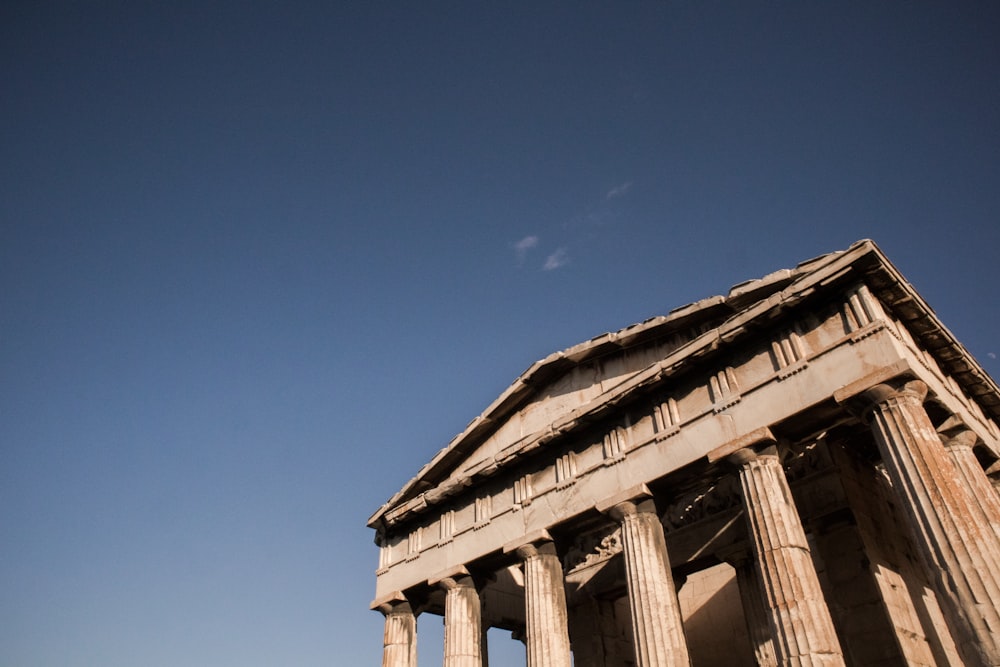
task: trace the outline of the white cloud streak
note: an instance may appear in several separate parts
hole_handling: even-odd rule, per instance
[[[528,250],[537,246],[539,241],[538,237],[534,235],[530,235],[523,238],[513,245],[518,252],[525,252]]]
[[[632,182],[627,182],[613,188],[606,193],[605,200],[609,200],[627,195],[632,186]]]
[[[524,262],[528,252],[532,249],[538,246],[539,240],[538,236],[533,235],[525,236],[525,237],[513,244],[513,247],[515,251],[518,265],[522,265]]]
[[[543,270],[548,271],[559,269],[569,263],[570,259],[566,248],[560,247],[546,258],[545,262],[542,268]]]

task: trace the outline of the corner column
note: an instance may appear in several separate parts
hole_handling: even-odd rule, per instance
[[[384,616],[385,620],[382,667],[416,667],[417,663],[416,640],[416,616],[410,603],[400,594],[376,606]]]
[[[523,563],[525,594],[527,667],[571,667],[571,656],[568,629],[568,618],[562,566],[553,542],[546,538],[532,540],[513,547],[505,547],[504,551],[515,551]]]
[[[860,394],[868,405],[867,413],[882,459],[914,536],[917,548],[934,585],[958,648],[966,664],[971,666],[1000,665],[1000,589],[997,578],[1000,574],[1000,555],[996,536],[981,507],[976,504],[960,479],[954,460],[947,453],[923,405],[928,389],[922,381],[911,381],[899,388],[882,383]]]
[[[446,590],[444,626],[444,667],[484,667],[484,654],[481,599],[473,578],[466,569],[462,568],[444,576],[431,581],[432,585],[437,585]]]
[[[844,666],[843,653],[815,570],[807,540],[776,450],[773,446],[758,454],[748,448],[737,451],[727,458],[738,467],[744,510],[768,613],[777,664],[792,666]]]
[[[605,512],[620,523],[636,661],[639,667],[665,667],[690,664],[675,585],[671,573],[663,530],[648,488],[623,493],[628,499],[615,498],[599,505],[597,509]]]

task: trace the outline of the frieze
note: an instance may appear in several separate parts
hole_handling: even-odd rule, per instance
[[[805,478],[833,467],[833,462],[829,454],[828,448],[823,440],[811,442],[802,447],[793,450],[784,460],[785,477],[790,483]]]
[[[578,535],[564,557],[563,562],[564,569],[567,574],[607,561],[622,551],[621,528],[617,526],[612,526],[602,530]]]
[[[741,501],[740,491],[735,476],[728,475],[721,478],[713,484],[683,496],[675,502],[669,505],[661,517],[661,521],[667,530],[675,530],[696,523],[713,515],[740,505]]]

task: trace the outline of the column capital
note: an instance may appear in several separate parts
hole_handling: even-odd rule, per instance
[[[866,408],[873,407],[893,399],[902,398],[914,399],[922,405],[928,393],[928,386],[922,380],[910,380],[907,381],[877,384],[859,393],[856,398],[867,403]]]
[[[725,457],[725,461],[737,468],[740,468],[751,463],[758,458],[758,453],[753,449],[748,447],[736,451]]]
[[[606,513],[614,520],[620,522],[624,521],[629,517],[633,517],[642,514],[651,514],[655,516],[659,519],[655,505],[652,499],[647,499],[641,500],[640,499],[623,501],[614,505],[607,509]]]
[[[978,435],[973,431],[969,429],[963,429],[948,437],[942,438],[945,447],[949,449],[961,449],[966,448],[971,450],[975,445],[978,440]]]
[[[596,504],[595,508],[599,513],[607,514],[617,521],[622,521],[625,516],[630,516],[642,512],[657,512],[652,500],[653,495],[649,488],[646,484],[641,484],[618,493]]]
[[[524,560],[544,555],[557,555],[554,542],[541,542],[539,543],[530,543],[522,545],[514,550],[519,557]]]
[[[906,360],[902,359],[895,362],[879,368],[873,372],[841,387],[832,393],[834,400],[845,407],[851,408],[855,398],[869,389],[881,384],[894,384],[903,383],[916,377],[916,375]]]
[[[715,463],[722,459],[726,459],[744,450],[748,450],[746,454],[740,455],[737,459],[749,455],[751,461],[754,457],[754,450],[759,448],[776,446],[777,440],[769,428],[761,427],[734,439],[709,452],[706,456],[709,463]]]
[[[922,405],[926,399],[929,392],[927,384],[920,380],[909,377],[900,377],[887,381],[862,387],[861,381],[852,384],[834,393],[834,399],[850,413],[867,422],[873,411],[894,401],[901,401],[911,403],[915,405]]]
[[[417,613],[415,606],[406,596],[402,591],[395,591],[385,596],[375,600],[370,605],[370,609],[379,611],[386,616],[392,613]]]
[[[523,536],[504,545],[502,549],[503,553],[516,553],[520,558],[524,559],[541,554],[556,554],[554,541],[551,535],[548,531],[543,529]]]
[[[428,585],[440,587],[445,591],[460,587],[473,587],[479,589],[481,581],[463,565],[454,567],[439,573],[428,580]]]

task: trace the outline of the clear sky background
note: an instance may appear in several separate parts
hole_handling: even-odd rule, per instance
[[[55,2],[7,0],[0,16],[0,667],[227,667],[376,665],[381,656],[382,616],[370,610],[378,554],[365,520],[532,362],[553,352],[867,237],[875,239],[987,371],[998,377],[1000,206],[1000,4],[989,2],[581,2],[551,3]],[[421,663],[440,664],[440,618],[420,618]],[[493,665],[514,664],[519,646],[500,633]]]

